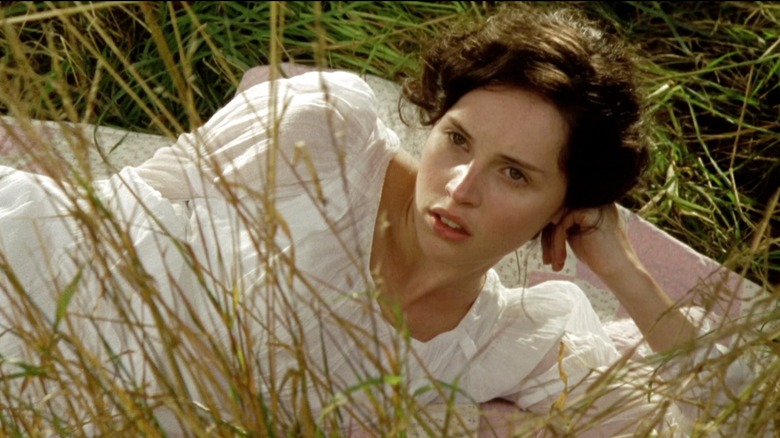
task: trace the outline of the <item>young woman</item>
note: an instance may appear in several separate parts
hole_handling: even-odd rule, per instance
[[[421,404],[450,399],[481,402],[503,397],[527,411],[543,414],[568,405],[620,357],[582,292],[571,283],[551,282],[527,289],[505,289],[491,266],[523,244],[540,235],[547,263],[560,270],[567,242],[620,299],[655,351],[667,351],[692,340],[697,331],[642,268],[623,230],[614,202],[635,184],[647,160],[631,60],[619,43],[573,11],[508,8],[469,30],[437,39],[424,58],[421,78],[406,83],[405,95],[432,128],[419,163],[401,149],[396,136],[377,118],[371,89],[359,78],[347,73],[311,73],[258,85],[238,95],[205,124],[138,168],[127,168],[110,179],[79,188],[5,168],[0,173],[0,244],[3,270],[0,345],[2,376],[15,375],[13,358],[70,376],[71,382],[42,377],[35,386],[5,377],[2,385],[18,385],[19,397],[10,407],[18,412],[42,404],[76,416],[71,399],[83,386],[103,388],[109,412],[127,407],[131,388],[155,403],[150,410],[165,430],[188,429],[188,414],[202,408],[215,423],[270,424],[280,430],[309,418],[322,428],[376,427],[406,396]],[[644,411],[634,397],[640,393],[613,388],[613,399],[633,409],[633,414],[601,421],[602,434],[635,424]],[[80,376],[74,363],[95,371]],[[602,404],[587,411],[596,416]]]

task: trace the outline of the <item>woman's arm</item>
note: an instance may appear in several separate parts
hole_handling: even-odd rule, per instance
[[[574,210],[563,216],[559,222],[548,227],[543,234],[543,256],[545,264],[549,264],[557,271],[563,268],[566,256],[566,245],[567,240],[577,257],[589,266],[616,296],[640,329],[651,348],[657,352],[665,352],[689,343],[697,336],[697,329],[646,270],[637,256],[630,242],[616,205],[612,204],[601,208]]]
[[[218,111],[202,126],[191,133],[181,135],[175,144],[157,151],[156,155],[136,168],[140,177],[170,200],[192,199],[202,197],[207,189],[213,189],[212,185],[225,184],[258,193],[267,190],[272,167],[276,194],[283,197],[285,191],[301,194],[301,183],[316,187],[316,180],[326,178],[328,172],[341,175],[342,158],[362,151],[376,124],[375,98],[370,87],[356,75],[342,72],[324,74],[310,73],[270,83],[261,83],[239,94]]]

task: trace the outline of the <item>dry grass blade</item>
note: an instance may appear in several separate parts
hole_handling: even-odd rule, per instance
[[[0,318],[14,327],[0,327],[0,335],[22,340],[33,352],[19,357],[0,356],[0,434],[6,436],[91,435],[162,436],[172,424],[195,436],[327,436],[343,433],[352,414],[373,419],[376,435],[410,435],[416,423],[433,436],[464,425],[453,408],[458,385],[432,384],[416,391],[435,393],[450,409],[441,427],[417,404],[415,391],[403,378],[414,355],[408,335],[381,350],[376,333],[334,313],[312,282],[295,269],[295,253],[284,252],[276,242],[290,233],[273,192],[253,194],[252,203],[241,202],[236,186],[218,187],[235,210],[230,219],[246,229],[243,243],[265,257],[259,262],[273,273],[261,279],[268,308],[261,313],[253,304],[244,281],[229,262],[239,250],[228,242],[205,261],[195,247],[215,241],[216,232],[208,214],[192,224],[197,234],[191,241],[136,194],[128,195],[145,207],[128,212],[104,195],[128,187],[96,185],[91,141],[76,123],[104,125],[174,138],[195,128],[229,100],[246,68],[291,61],[401,80],[417,71],[415,52],[446,25],[488,13],[493,2],[47,2],[3,2],[0,9],[0,110],[5,117],[0,126],[26,153],[22,163],[54,178],[33,201],[49,209],[53,230],[50,236],[40,230],[21,237],[59,255],[58,238],[75,238],[84,244],[56,261],[38,267],[39,279],[26,278],[26,269],[0,251]],[[757,372],[741,394],[728,394],[714,413],[701,416],[694,425],[697,437],[737,430],[754,437],[776,433],[780,406],[780,224],[780,52],[780,5],[769,2],[574,2],[638,47],[644,56],[642,67],[656,158],[645,185],[624,203],[689,245],[754,281],[761,290],[742,317],[722,324],[690,348],[709,348],[715,340],[733,339],[729,353],[705,364],[713,378],[704,384],[719,388],[733,364],[746,357]],[[361,348],[368,363],[350,363],[361,382],[341,391],[311,359],[300,336],[305,315],[322,312],[347,333],[345,343]],[[633,385],[630,366],[622,362],[599,378],[583,399],[565,400],[575,406],[523,421],[523,433],[572,434],[593,424],[579,424],[583,410],[604,402],[615,385]],[[698,376],[700,369],[680,367],[666,383],[640,390],[663,397],[643,430],[658,428],[673,403],[689,397],[682,389]],[[280,374],[260,341],[287,345],[278,354],[289,354],[298,364],[296,372]],[[36,119],[61,122],[69,140],[63,149],[54,147]],[[141,230],[154,230],[145,249],[166,253],[152,264],[144,260],[134,242]],[[637,400],[624,400],[605,409],[599,421],[622,415]],[[305,285],[299,302],[280,292],[292,283]],[[133,348],[116,350],[109,340],[118,331]],[[97,318],[79,310],[104,305],[107,317]],[[185,269],[195,280],[179,285],[174,269]],[[665,356],[646,363],[660,372],[669,367]],[[313,177],[316,165],[302,153],[298,158]],[[46,300],[35,299],[42,294],[25,284],[47,284]],[[100,292],[100,300],[84,297],[85,284]],[[268,172],[266,186],[275,187],[275,174]],[[290,410],[281,401],[283,392],[293,401]],[[62,216],[73,220],[69,227],[54,220]],[[316,402],[324,400],[323,414],[316,415]],[[291,157],[271,155],[272,164]],[[713,290],[712,296],[730,296],[727,291]],[[60,193],[55,203],[45,194]],[[311,199],[322,201],[314,187]]]

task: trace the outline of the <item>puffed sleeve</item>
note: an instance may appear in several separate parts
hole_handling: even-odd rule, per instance
[[[722,390],[709,384],[676,385],[671,389],[666,382],[678,382],[681,368],[690,370],[725,352],[724,346],[718,345],[666,360],[661,364],[651,361],[637,361],[619,353],[609,335],[593,310],[588,299],[576,285],[566,282],[548,282],[527,291],[509,304],[501,319],[507,326],[496,337],[500,348],[491,349],[493,357],[488,360],[496,372],[492,375],[526,376],[503,382],[506,386],[498,397],[512,401],[523,410],[544,418],[545,427],[555,429],[554,436],[608,437],[654,430],[674,436],[683,435],[700,412],[694,408],[695,402],[688,406],[673,402],[679,400],[715,400]],[[721,382],[735,394],[748,380],[744,364],[737,361],[730,368]],[[510,338],[516,339],[514,352],[521,360],[510,357],[512,349],[507,347]],[[528,361],[534,366],[530,372],[521,368],[529,366]],[[696,380],[709,381],[704,376]],[[534,333],[525,334],[530,328]]]
[[[317,193],[317,182],[328,174],[342,173],[345,156],[366,145],[377,123],[374,94],[365,82],[353,74],[342,72],[313,72],[294,77],[259,84],[239,94],[220,110],[203,126],[191,133],[180,136],[174,145],[160,150],[151,159],[139,166],[138,174],[170,200],[204,197],[219,187],[239,188],[245,192],[267,191],[271,182],[278,197],[282,199],[292,191],[299,192],[302,183]]]
[[[564,391],[566,385],[561,380],[558,366],[561,362],[570,382],[580,380],[596,367],[607,365],[618,359],[619,355],[604,330],[584,293],[573,283],[562,281],[549,281],[527,289],[502,289],[496,297],[498,313],[481,319],[492,327],[480,329],[478,344],[486,346],[476,358],[475,366],[486,370],[475,372],[474,377],[485,375],[488,368],[494,379],[479,383],[480,394],[474,394],[478,400],[500,397],[514,400],[522,409],[529,410],[542,406],[544,400],[557,397]]]
[[[573,283],[553,280],[525,290],[510,290],[502,296],[502,311],[492,332],[489,347],[482,352],[479,364],[481,377],[475,398],[482,401],[499,398],[514,402],[520,409],[545,419],[545,427],[557,427],[560,434],[580,437],[597,436],[611,436],[623,430],[636,427],[636,421],[650,408],[635,391],[621,391],[621,387],[613,382],[598,385],[612,365],[620,360],[619,354],[583,292]],[[597,403],[580,407],[594,387],[604,387],[610,398],[600,396]],[[620,415],[598,418],[606,407],[616,403],[620,404]],[[586,427],[596,424],[590,419],[598,419],[596,428]]]
[[[606,364],[615,359],[617,354],[602,329],[589,304],[583,293],[572,283],[560,281],[551,281],[526,289],[500,289],[494,297],[496,313],[483,310],[479,322],[490,326],[478,329],[477,345],[484,345],[471,367],[476,391],[473,395],[480,400],[502,397],[515,400],[520,407],[526,409],[538,404],[542,400],[561,393],[563,386],[557,373],[544,374],[545,368],[554,370],[562,341],[569,344],[565,350],[567,369],[572,378],[587,373],[588,367]],[[486,375],[491,375],[493,379],[482,379]]]

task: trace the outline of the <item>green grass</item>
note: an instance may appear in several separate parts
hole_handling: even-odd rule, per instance
[[[14,102],[23,102],[22,113],[37,118],[88,122],[172,136],[197,126],[231,97],[244,70],[276,61],[290,61],[356,71],[397,80],[414,73],[420,44],[448,24],[487,12],[488,4],[465,2],[327,2],[320,5],[299,1],[279,5],[276,36],[272,35],[270,3],[198,2],[157,5],[9,3],[1,9],[6,18],[3,78],[17,86],[5,91]],[[744,252],[754,238],[764,242],[747,265],[750,278],[776,285],[780,280],[780,250],[778,246],[778,213],[767,210],[780,182],[778,127],[780,55],[777,4],[772,3],[642,2],[585,3],[581,5],[614,28],[644,53],[645,88],[651,96],[651,113],[658,122],[654,137],[656,160],[645,189],[638,191],[625,203],[704,254],[722,262],[746,263]],[[763,217],[771,217],[763,237],[755,235]]]
[[[253,66],[286,61],[350,70],[398,81],[415,73],[420,46],[447,25],[488,13],[493,2],[288,2],[67,3],[5,2],[0,7],[0,112],[14,117],[91,123],[174,137],[198,126],[232,97],[244,71]],[[643,87],[649,98],[649,112],[653,120],[654,162],[642,187],[632,193],[623,203],[698,251],[742,273],[762,287],[767,300],[780,297],[780,4],[769,2],[575,2],[637,47],[644,59],[642,63]],[[779,355],[776,311],[738,328],[746,333],[761,333],[746,346]],[[759,377],[754,391],[767,394],[757,424],[778,413],[777,358]],[[148,418],[147,400],[133,400],[130,394],[118,390],[115,405],[127,408],[126,419]],[[115,391],[96,375],[78,394],[88,399],[89,388]],[[19,372],[30,377],[45,371],[29,364]],[[57,429],[58,421],[43,411],[38,419]],[[181,415],[195,422],[201,413],[187,411]],[[13,435],[22,436],[31,426],[22,424]],[[104,407],[94,406],[94,415],[102,415]],[[256,424],[270,424],[259,413]],[[11,422],[0,419],[7,431]],[[67,307],[67,293],[60,304]]]

